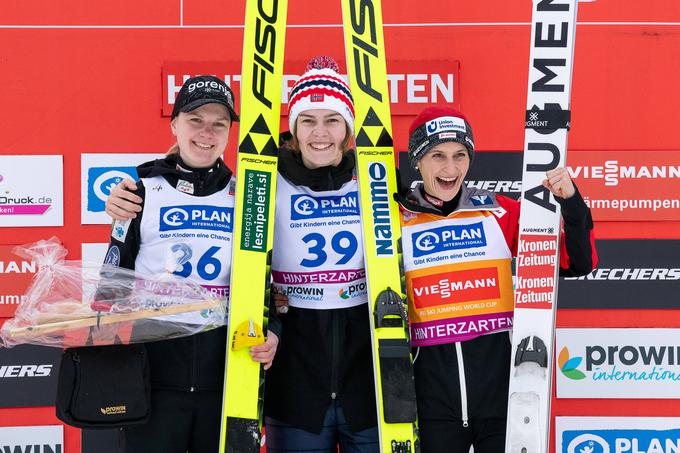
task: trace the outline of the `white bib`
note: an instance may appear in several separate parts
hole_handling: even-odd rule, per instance
[[[143,215],[140,227],[141,239],[141,246],[135,262],[136,271],[144,275],[158,276],[167,273],[185,277],[209,290],[216,296],[228,297],[231,266],[234,205],[234,195],[229,193],[231,187],[233,191],[233,178],[225,189],[208,196],[200,197],[186,194],[175,189],[161,176],[141,179],[146,189]],[[202,323],[199,312],[183,315],[162,316],[157,319],[186,323]]]
[[[367,294],[357,186],[356,180],[349,181],[338,190],[333,191],[315,192],[307,187],[294,185],[279,175],[277,184],[275,234],[272,262],[272,276],[275,287],[288,297],[288,304],[294,307],[314,309],[328,309],[352,307],[367,302]]]

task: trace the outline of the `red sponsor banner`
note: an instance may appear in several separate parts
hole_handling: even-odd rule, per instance
[[[584,199],[592,210],[594,221],[680,221],[680,160],[676,151],[589,151],[571,153],[568,158],[568,166],[571,176],[576,180]]]
[[[474,269],[449,272],[412,279],[412,287],[414,303],[417,308],[423,308],[447,304],[473,301],[499,299],[500,293],[497,268],[490,268]]]
[[[12,317],[33,277],[37,270],[37,265],[31,261],[23,259],[12,253],[13,246],[0,246],[0,317]]]
[[[422,60],[388,62],[388,86],[391,103],[391,111],[393,115],[415,115],[426,105],[440,103],[450,104],[455,108],[460,108],[459,98],[460,88],[459,82],[460,66],[459,61]],[[224,79],[234,92],[238,106],[240,102],[241,61],[207,62],[178,62],[168,61],[162,65],[162,116],[171,116],[175,98],[185,80],[196,75],[210,74]],[[282,95],[282,115],[287,116],[288,93],[295,82],[302,74],[307,63],[302,61],[286,61],[283,78]],[[337,60],[342,73],[345,68],[344,60]]]
[[[555,275],[555,265],[557,246],[557,237],[553,235],[520,235],[519,243],[518,264],[515,293],[515,307],[551,309],[554,297]]]

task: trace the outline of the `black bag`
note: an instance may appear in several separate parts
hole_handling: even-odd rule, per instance
[[[58,380],[56,408],[56,416],[66,424],[80,428],[112,428],[145,423],[150,417],[150,382],[148,357],[144,344],[82,347],[67,349],[62,356]]]

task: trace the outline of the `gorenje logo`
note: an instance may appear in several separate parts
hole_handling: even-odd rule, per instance
[[[160,231],[166,231],[186,229],[193,229],[214,230],[228,232],[232,232],[232,226],[233,208],[227,207],[196,205],[185,205],[179,206],[162,207],[160,211]]]
[[[564,375],[568,378],[574,380],[580,380],[586,377],[584,373],[576,368],[582,363],[582,357],[575,357],[571,358],[567,347],[564,347],[560,352],[558,358],[558,364],[559,368]]]
[[[43,365],[6,365],[0,366],[0,378],[11,378],[34,377],[48,377],[51,373],[53,365],[49,364]]]
[[[88,181],[87,210],[93,212],[104,212],[106,200],[110,194],[111,189],[123,180],[128,179],[136,180],[138,178],[135,166],[121,166],[119,167],[92,167],[88,169]]]
[[[392,241],[392,234],[391,221],[389,207],[389,194],[387,184],[387,171],[384,164],[380,162],[374,162],[369,165],[368,171],[370,192],[370,200],[372,212],[374,235],[374,241],[376,253],[379,257],[394,256],[394,251]]]
[[[473,224],[447,226],[426,230],[413,234],[412,238],[413,248],[413,253],[415,258],[431,254],[450,250],[474,248],[485,247],[487,243],[482,222],[472,223]]]
[[[313,197],[305,194],[299,195],[293,195],[291,198],[291,220],[296,220],[329,217],[333,217],[353,215],[359,215],[358,200],[357,191],[337,196]]]
[[[628,165],[624,166],[619,164],[617,160],[608,160],[601,166],[577,166],[573,168],[568,168],[570,174],[573,178],[594,179],[605,179],[605,186],[615,186],[619,184],[619,179],[655,179],[680,178],[680,166],[658,165],[648,166]]]

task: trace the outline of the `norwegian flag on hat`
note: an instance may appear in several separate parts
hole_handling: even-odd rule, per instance
[[[296,82],[290,92],[288,107],[289,111],[289,130],[294,131],[297,118],[301,112],[314,109],[326,109],[334,111],[341,115],[353,133],[354,127],[354,112],[353,99],[348,84],[338,72],[338,66],[334,59],[328,56],[317,56],[308,63],[306,71]]]

